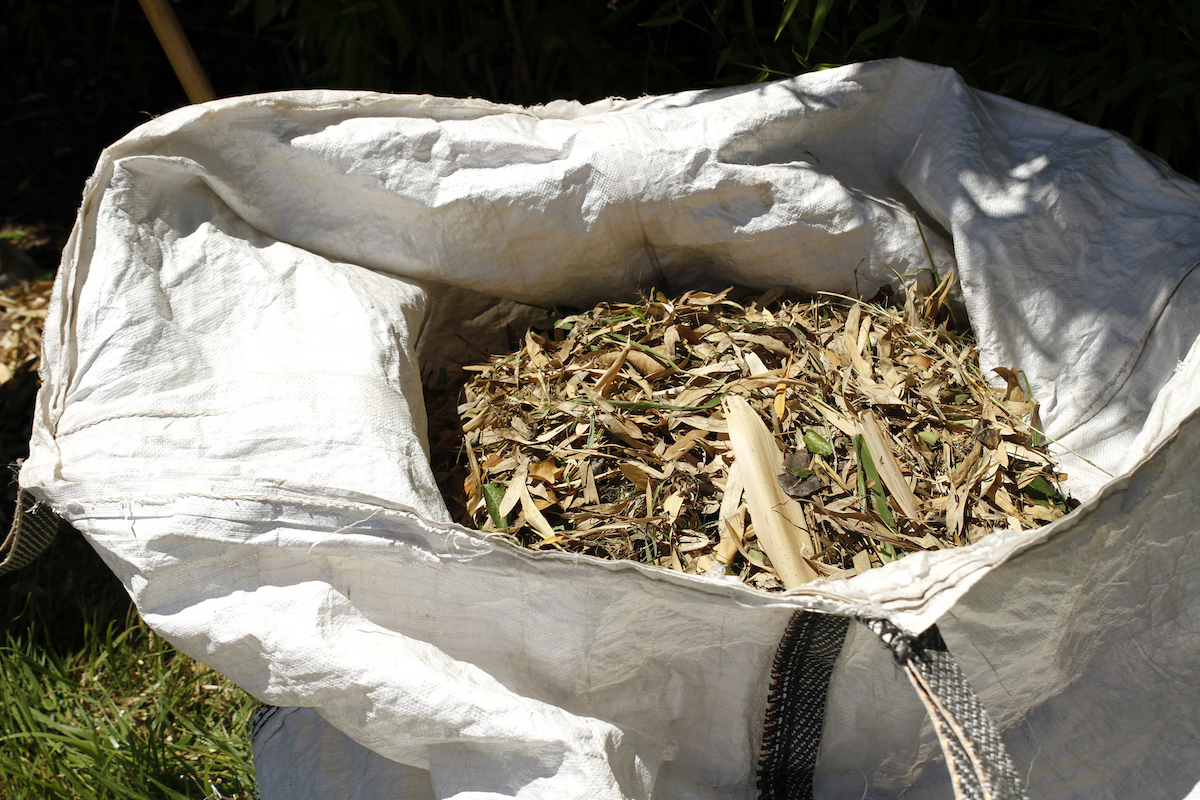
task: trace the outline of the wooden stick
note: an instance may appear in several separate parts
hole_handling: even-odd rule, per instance
[[[168,58],[190,101],[194,103],[200,103],[216,99],[216,95],[205,74],[168,0],[139,0],[144,12]]]

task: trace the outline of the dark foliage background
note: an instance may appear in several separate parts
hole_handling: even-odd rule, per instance
[[[1026,0],[670,0],[175,0],[173,5],[219,96],[317,85],[476,97],[522,103],[649,94],[770,79],[855,61],[901,56],[953,67],[972,85],[1117,130],[1191,177],[1200,177],[1200,152],[1189,146],[1200,129],[1200,4],[1198,0],[1030,2]],[[0,62],[7,112],[0,121],[0,219],[39,220],[69,226],[84,182],[101,148],[143,121],[187,102],[135,0],[8,0],[8,12],[0,16]]]

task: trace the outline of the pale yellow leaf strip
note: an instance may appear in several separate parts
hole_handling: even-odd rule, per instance
[[[818,575],[805,560],[816,552],[800,505],[786,495],[778,483],[778,475],[783,469],[782,457],[769,431],[744,398],[730,395],[724,402],[726,418],[729,423],[732,448],[739,465],[746,499],[758,538],[785,587],[794,588],[815,579]]]

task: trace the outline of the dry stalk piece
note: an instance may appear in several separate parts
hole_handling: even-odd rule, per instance
[[[994,389],[980,372],[974,338],[940,318],[944,292],[927,299],[909,295],[902,308],[826,295],[792,300],[776,289],[763,295],[730,289],[716,293],[693,291],[671,300],[659,293],[640,304],[610,303],[550,319],[545,328],[524,333],[512,352],[464,369],[462,383],[445,382],[427,401],[435,473],[458,521],[525,546],[633,560],[689,573],[724,568],[757,588],[780,591],[816,577],[852,575],[915,552],[961,546],[999,528],[1032,529],[1064,515],[1074,505],[1057,487],[1060,476],[1031,424],[1037,409],[1019,372],[999,370],[1005,388]]]

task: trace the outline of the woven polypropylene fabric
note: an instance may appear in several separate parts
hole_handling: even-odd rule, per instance
[[[252,738],[258,735],[263,725],[270,720],[270,718],[279,712],[279,707],[264,704],[257,709],[251,720],[251,730]]]
[[[18,496],[12,524],[9,532],[0,546],[0,575],[17,570],[29,563],[42,553],[53,539],[57,532],[60,520],[49,507],[36,501],[34,497],[27,492],[21,491]]]
[[[842,649],[849,623],[848,619],[799,610],[791,619],[779,645],[773,668],[759,766],[758,787],[761,800],[810,800],[813,796],[813,779],[824,721],[827,691],[835,662]]]

